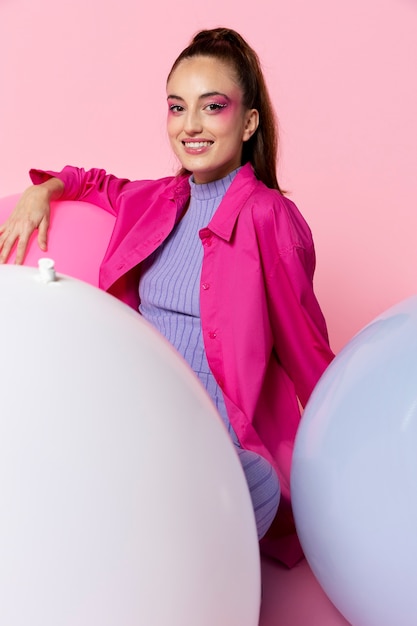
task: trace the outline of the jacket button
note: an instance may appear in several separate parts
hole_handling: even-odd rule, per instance
[[[212,237],[208,237],[206,238],[205,238],[204,242],[204,246],[209,247],[212,245]]]
[[[210,284],[208,283],[202,283],[202,289],[204,290],[208,290],[210,288]]]
[[[217,333],[214,331],[212,331],[208,333],[210,339],[215,339],[217,337]]]

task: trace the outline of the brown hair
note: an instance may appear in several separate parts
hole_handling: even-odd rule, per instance
[[[182,60],[197,56],[205,56],[214,57],[224,62],[232,65],[239,84],[243,92],[243,105],[248,109],[257,109],[259,116],[259,126],[250,139],[243,144],[242,163],[250,162],[254,169],[255,175],[267,186],[281,191],[278,183],[276,174],[278,139],[277,123],[275,115],[262,71],[258,55],[236,31],[225,28],[217,28],[209,30],[202,30],[195,35],[191,42],[180,54],[175,61],[168,76],[168,80]]]

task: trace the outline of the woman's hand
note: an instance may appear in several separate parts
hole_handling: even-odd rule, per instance
[[[6,263],[16,243],[16,264],[22,264],[30,238],[34,230],[38,229],[38,244],[41,250],[47,251],[47,244],[50,215],[50,201],[60,198],[65,187],[60,179],[53,178],[41,184],[29,187],[22,195],[10,216],[0,227],[0,263]]]

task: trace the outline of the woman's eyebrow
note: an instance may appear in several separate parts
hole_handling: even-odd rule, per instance
[[[219,96],[223,97],[227,100],[231,99],[225,94],[221,92],[213,91],[212,92],[208,92],[201,95],[200,95],[198,99],[201,100],[211,97],[215,96]],[[184,102],[183,98],[179,96],[174,94],[167,95],[167,99],[173,99],[178,100]]]

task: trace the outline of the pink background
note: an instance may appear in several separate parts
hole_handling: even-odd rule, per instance
[[[172,173],[176,167],[165,136],[165,78],[175,56],[187,44],[192,34],[201,28],[225,25],[238,29],[257,50],[261,58],[280,121],[281,133],[280,179],[305,216],[314,232],[318,258],[316,290],[328,321],[333,348],[337,351],[365,324],[392,304],[416,292],[417,260],[417,158],[417,0],[315,0],[260,0],[250,3],[234,0],[195,1],[85,0],[0,0],[0,197],[21,191],[28,185],[27,171],[31,166],[57,168],[67,163],[102,167],[118,175],[133,178],[157,177]]]

